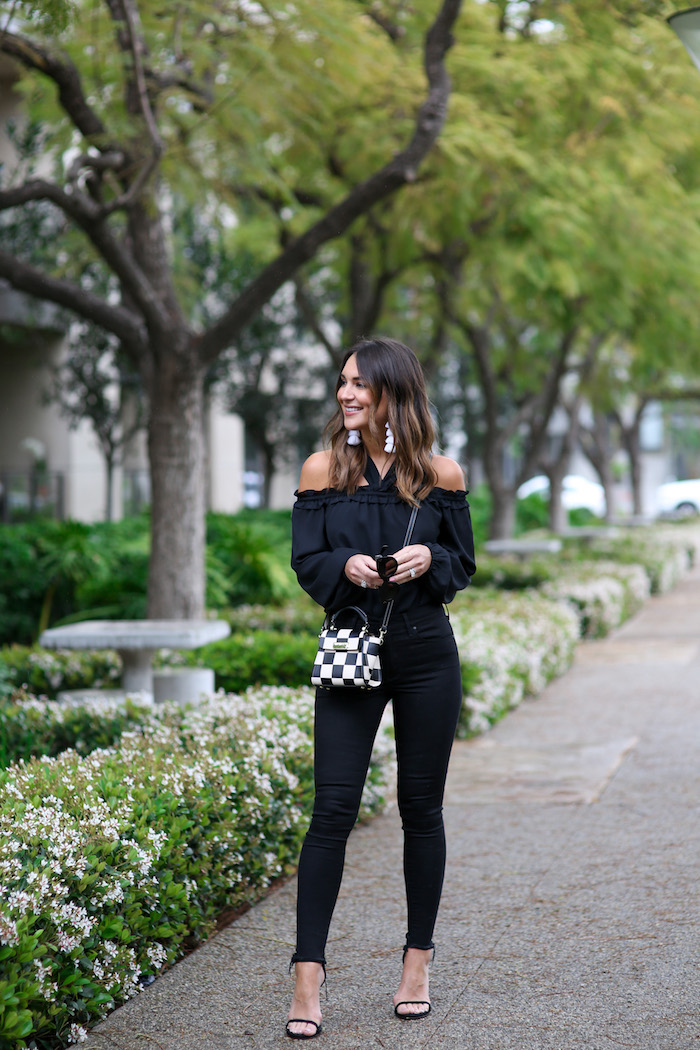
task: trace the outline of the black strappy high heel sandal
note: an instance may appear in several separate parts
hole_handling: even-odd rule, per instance
[[[427,1000],[410,1000],[406,1001],[401,1001],[394,1006],[394,1010],[395,1016],[402,1020],[415,1020],[427,1017],[430,1013],[432,1008],[431,1003]],[[418,1005],[427,1007],[425,1010],[412,1012],[399,1012],[399,1007],[406,1006]],[[433,953],[430,962],[435,958],[435,947],[432,943],[430,947]],[[405,946],[403,950],[403,957],[404,961],[407,952],[410,946]]]
[[[293,1018],[286,1022],[285,1031],[286,1035],[291,1038],[300,1040],[313,1039],[323,1031],[322,1024],[309,1019],[297,1018]],[[315,1031],[311,1033],[294,1032],[289,1029],[289,1024],[302,1024],[315,1026]]]
[[[316,1038],[323,1030],[321,1022],[317,1022],[311,1019],[294,1017],[287,1020],[285,1027],[285,1033],[290,1039],[305,1040]],[[291,973],[292,967],[298,962],[308,961],[317,962],[322,966],[324,977],[319,989],[326,987],[326,999],[328,994],[327,987],[327,978],[326,965],[324,960],[308,960],[298,959],[296,955],[293,955],[289,965],[289,972]],[[311,1033],[305,1032],[292,1032],[289,1027],[292,1024],[301,1024],[314,1026],[315,1030]]]
[[[416,1001],[400,1001],[394,1008],[395,1015],[402,1020],[410,1020],[421,1019],[429,1015],[431,1011],[431,1005],[429,1001],[425,1000]],[[423,1005],[427,1007],[425,1010],[413,1012],[399,1013],[398,1006],[407,1006],[409,1005]]]

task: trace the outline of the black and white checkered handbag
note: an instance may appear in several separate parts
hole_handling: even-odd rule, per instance
[[[382,677],[380,653],[394,603],[393,599],[387,603],[379,634],[371,634],[368,618],[363,610],[355,606],[348,606],[326,615],[319,637],[319,646],[312,670],[311,684],[318,687],[357,687],[367,689],[375,688],[381,685]],[[341,628],[337,626],[337,619],[347,613],[356,614],[360,621],[360,626]],[[413,506],[402,547],[410,544],[419,506]]]
[[[382,684],[382,673],[380,657],[383,634],[373,635],[370,631],[368,619],[364,611],[354,606],[348,606],[326,617],[319,638],[319,646],[312,670],[311,685],[327,688],[340,686],[344,687],[375,688]],[[360,620],[361,626],[339,627],[336,621],[345,614],[353,614]]]

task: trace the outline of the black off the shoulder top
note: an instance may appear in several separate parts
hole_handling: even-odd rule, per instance
[[[354,554],[377,555],[386,544],[386,553],[393,553],[402,547],[411,509],[396,493],[393,467],[382,480],[373,462],[368,456],[365,471],[366,486],[361,486],[352,495],[336,489],[306,490],[296,493],[297,499],[292,512],[292,566],[302,587],[318,604],[330,612],[351,604],[364,609],[371,621],[380,620],[384,609],[376,591],[362,588],[350,582],[344,574],[345,563]],[[411,542],[428,546],[433,557],[428,572],[398,589],[395,610],[406,611],[450,602],[458,590],[464,589],[475,571],[473,536],[466,490],[454,491],[435,486],[421,503]]]

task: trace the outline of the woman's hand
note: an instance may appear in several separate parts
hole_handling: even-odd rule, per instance
[[[393,556],[396,560],[398,568],[396,573],[391,577],[389,582],[400,584],[411,582],[424,574],[429,570],[432,560],[432,553],[426,545],[420,544],[413,544],[405,547],[396,552]]]
[[[374,559],[367,555],[357,554],[350,557],[345,565],[344,572],[349,581],[358,586],[372,589],[376,589],[382,584],[382,579],[376,571],[376,565]]]

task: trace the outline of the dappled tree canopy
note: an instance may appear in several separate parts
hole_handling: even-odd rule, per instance
[[[441,377],[440,400],[468,432],[470,450],[484,466],[494,505],[493,534],[506,535],[512,528],[517,485],[535,472],[562,473],[574,429],[553,449],[550,425],[554,413],[570,412],[583,390],[591,401],[607,382],[604,361],[621,354],[632,363],[616,389],[618,410],[641,376],[657,376],[646,398],[658,396],[672,377],[694,377],[698,369],[697,275],[700,270],[699,203],[700,81],[662,16],[668,4],[636,3],[475,0],[464,6],[450,63],[453,89],[446,127],[410,193],[381,203],[356,223],[315,292],[317,318],[332,306],[348,337],[364,329],[365,319],[419,347],[429,374]],[[446,398],[445,375],[461,385]]]
[[[630,363],[626,376],[656,376],[655,385],[697,370],[698,181],[700,153],[697,75],[664,20],[669,5],[651,0],[418,0],[301,0],[293,5],[249,1],[156,5],[150,0],[86,0],[38,5],[16,0],[0,48],[17,65],[24,115],[10,128],[18,159],[2,173],[0,275],[21,289],[50,299],[111,332],[140,374],[150,402],[149,443],[153,484],[152,615],[190,615],[201,608],[202,551],[201,386],[235,361],[228,403],[254,409],[253,389],[245,384],[268,357],[288,345],[260,315],[275,294],[293,282],[296,317],[335,358],[342,342],[382,329],[416,346],[430,376],[458,375],[462,387],[449,398],[454,419],[460,395],[471,447],[479,446],[496,507],[495,532],[508,531],[517,482],[535,470],[561,468],[545,445],[552,412],[574,404],[579,383],[592,399],[618,349]],[[516,453],[516,475],[504,476],[505,452]],[[258,401],[260,415],[278,411],[269,397]],[[96,266],[103,270],[100,286],[89,279]]]
[[[263,4],[253,0],[162,5],[149,0],[86,0],[40,4],[18,0],[3,18],[0,52],[17,64],[23,105],[12,132],[18,158],[3,171],[0,210],[9,216],[0,253],[0,275],[18,289],[54,302],[113,333],[140,374],[150,402],[149,449],[152,483],[153,541],[149,593],[151,616],[201,616],[203,604],[204,501],[203,382],[208,369],[286,281],[373,205],[412,182],[443,126],[450,89],[445,63],[461,1],[447,0],[410,7],[398,2],[371,5],[355,0]],[[181,238],[183,213],[191,209],[226,238],[229,253],[250,252],[257,263],[248,283],[234,294],[222,287],[217,273],[198,270]],[[102,295],[82,279],[85,267],[97,263],[104,269],[112,294]],[[23,221],[27,214],[52,234],[49,242],[26,238]]]

